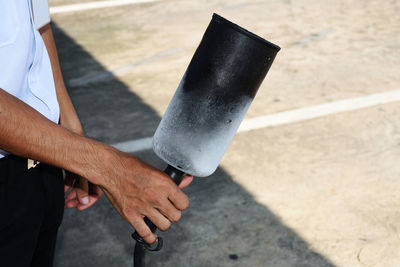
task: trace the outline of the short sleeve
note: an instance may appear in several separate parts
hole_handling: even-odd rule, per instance
[[[38,30],[42,27],[50,22],[50,17],[48,4],[48,0],[32,0],[32,12],[35,28]]]
[[[16,7],[13,2],[9,3],[9,1],[4,0],[0,0],[0,48],[5,46],[12,45],[15,41],[19,29],[18,28],[17,17],[16,13],[17,13]]]

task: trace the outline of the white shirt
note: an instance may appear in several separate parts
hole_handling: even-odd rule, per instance
[[[45,45],[40,34],[34,25],[30,0],[0,0],[0,88],[6,91],[29,105],[51,121],[58,123],[59,119],[59,105],[57,99],[50,61]],[[0,158],[9,153],[0,150]]]

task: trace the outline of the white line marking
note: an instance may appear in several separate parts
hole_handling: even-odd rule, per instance
[[[152,148],[152,137],[148,137],[146,138],[139,139],[137,140],[133,140],[124,142],[116,143],[118,144],[113,144],[112,146],[119,150],[126,152],[135,153],[133,152],[138,152],[150,149]]]
[[[175,55],[185,50],[181,48],[175,48],[159,52],[151,56],[140,59],[130,64],[122,66],[110,71],[105,70],[105,71],[98,72],[93,74],[85,75],[81,77],[69,80],[68,82],[68,86],[73,87],[85,85],[92,83],[97,82],[103,81],[111,79],[116,76],[124,74],[139,66],[148,64],[161,59],[166,58],[170,56]]]
[[[400,89],[388,92],[380,93],[343,100],[302,108],[267,115],[244,120],[239,128],[238,132],[244,132],[257,129],[276,126],[298,122],[317,118],[325,116],[344,112],[351,111],[383,104],[400,101]],[[151,149],[152,145],[151,141],[152,137],[148,137],[140,139],[114,144],[113,146],[123,151],[132,153]]]
[[[63,13],[70,12],[74,12],[93,9],[119,6],[132,4],[143,3],[154,2],[158,0],[110,0],[108,1],[100,1],[69,5],[52,7],[49,8],[51,14]]]
[[[343,112],[356,110],[377,105],[400,101],[400,90],[374,94],[366,96],[332,102],[308,107],[291,110],[244,120],[239,129],[238,132],[244,132],[256,129],[275,126],[297,122],[316,118],[324,116]]]

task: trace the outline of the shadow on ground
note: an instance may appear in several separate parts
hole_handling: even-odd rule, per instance
[[[284,225],[268,208],[256,202],[250,193],[233,181],[226,171],[218,169],[216,173],[207,179],[196,179],[186,191],[190,197],[191,207],[184,214],[181,221],[173,226],[168,232],[162,234],[165,239],[165,248],[160,252],[148,254],[148,266],[315,266],[334,266],[326,258],[309,248],[308,244],[292,230]],[[130,236],[132,229],[117,213],[104,196],[99,203],[90,209],[81,213],[74,210],[66,210],[63,223],[59,235],[55,263],[56,267],[73,266],[77,267],[132,266],[132,254],[134,243]],[[158,124],[160,118],[152,108],[142,102],[140,98],[129,91],[127,85],[113,77],[108,80],[77,87],[70,87],[69,91],[88,136],[106,143],[112,143],[151,136]],[[57,26],[53,25],[65,81],[91,73],[105,71],[104,67]],[[150,151],[144,151],[136,155],[156,167],[163,168],[164,164]]]

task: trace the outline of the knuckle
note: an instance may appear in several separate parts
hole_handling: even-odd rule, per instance
[[[140,210],[140,205],[136,205],[136,203],[132,203],[131,205],[122,207],[122,211],[124,215],[134,218],[135,218],[135,220],[141,219],[140,218],[139,214]]]
[[[172,216],[171,217],[171,221],[174,222],[178,222],[181,218],[182,214],[180,211],[178,212]]]
[[[152,232],[148,229],[145,230],[144,229],[141,235],[142,235],[142,238],[146,239],[150,239],[152,236]]]
[[[156,240],[156,236],[150,232],[148,235],[144,236],[141,237],[144,239],[146,243],[151,244],[155,242]]]
[[[169,221],[167,222],[166,222],[161,225],[160,225],[159,229],[162,231],[166,231],[171,227],[171,223]]]
[[[159,194],[154,194],[152,197],[152,202],[159,207],[160,206],[163,204],[163,199],[161,195]]]
[[[153,234],[150,230],[150,229],[146,227],[147,228],[143,228],[142,230],[139,234],[141,235],[143,239],[148,240],[152,238]]]
[[[186,210],[189,206],[189,199],[185,194],[185,196],[182,201],[182,210]]]
[[[126,218],[132,225],[136,230],[136,228],[139,224],[140,225],[142,219],[135,213],[125,213],[124,217],[126,217]]]
[[[161,182],[161,186],[167,190],[165,191],[167,191],[174,188],[175,186],[175,185],[170,178],[164,178],[166,179],[162,179]]]

